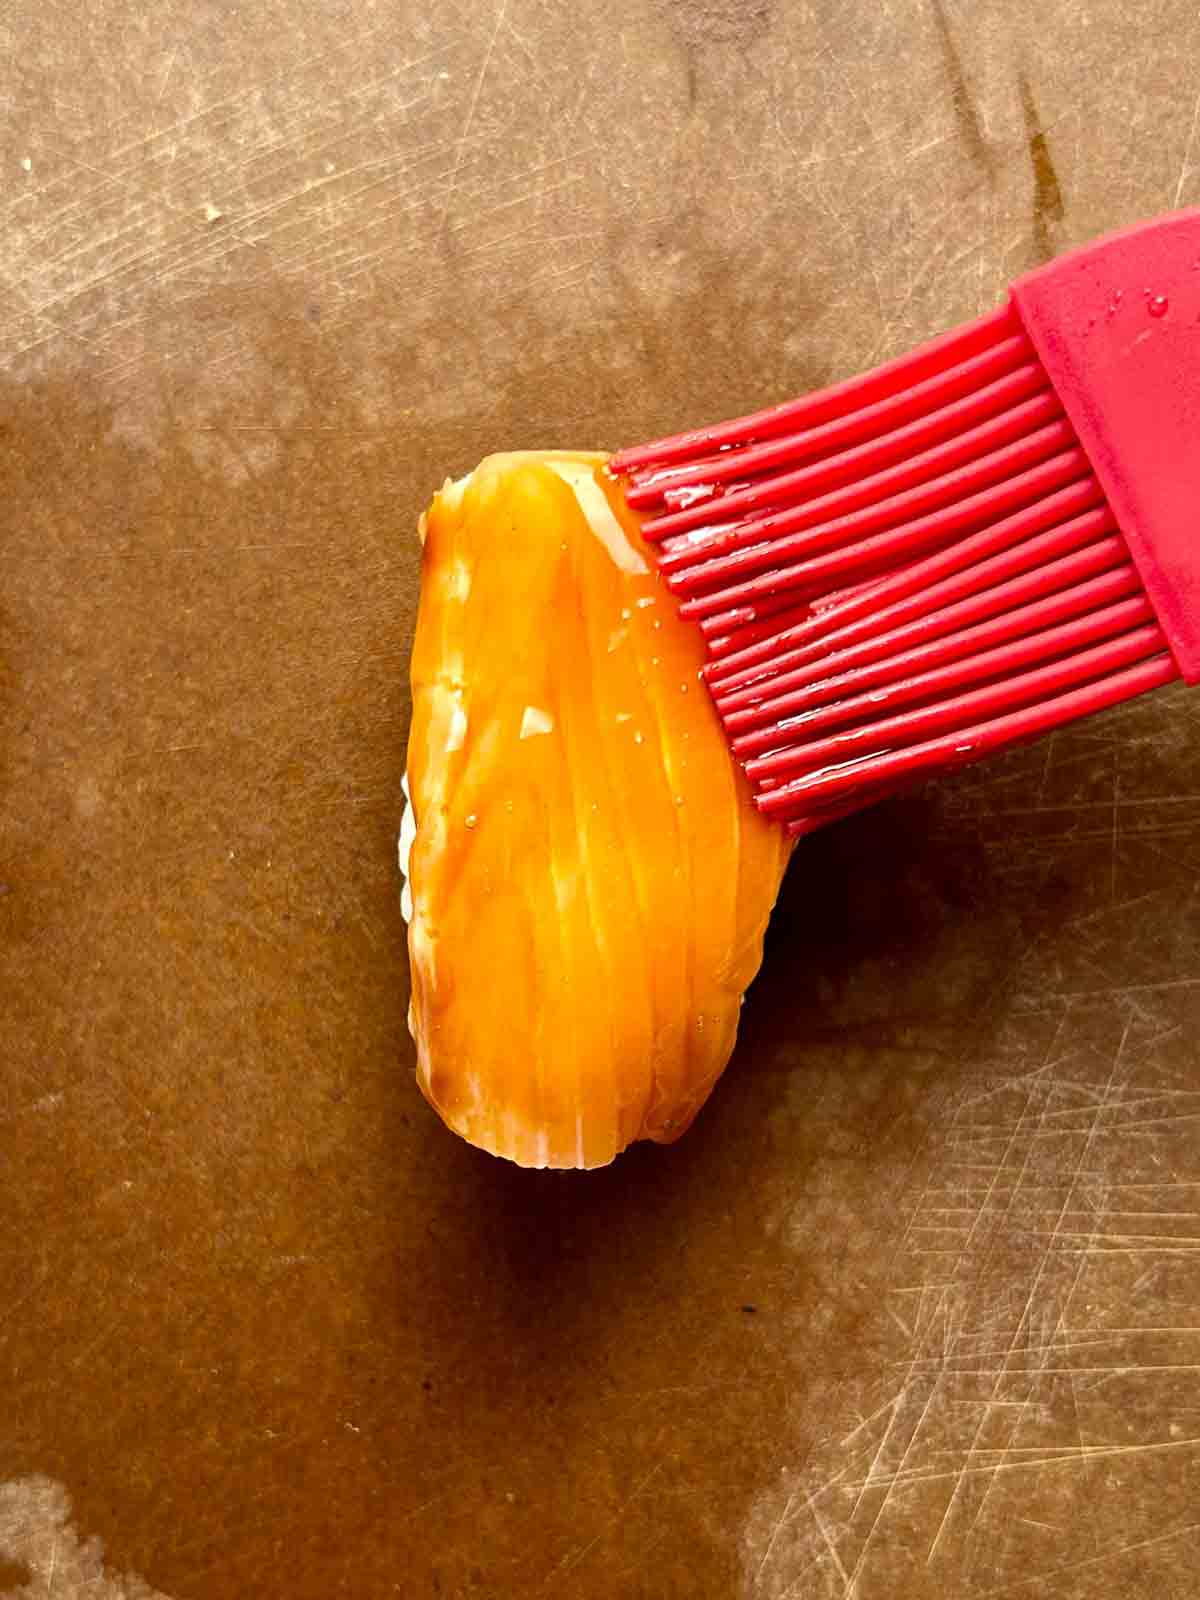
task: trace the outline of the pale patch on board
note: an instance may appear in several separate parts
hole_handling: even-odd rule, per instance
[[[4,1591],[4,1600],[43,1600],[52,1594],[58,1600],[73,1600],[86,1596],[88,1600],[169,1600],[134,1573],[115,1573],[104,1564],[104,1546],[97,1536],[82,1538],[71,1521],[72,1501],[64,1486],[46,1477],[33,1476],[0,1483],[0,1559],[25,1571],[27,1580]]]
[[[99,783],[92,774],[81,779],[76,789],[74,800],[77,815],[86,820],[95,816],[102,806],[103,796]]]
[[[120,390],[115,397],[108,440],[157,453],[170,438],[205,472],[212,472],[234,487],[252,483],[274,471],[283,460],[283,439],[303,418],[308,399],[297,384],[281,376],[276,365],[248,347],[239,347],[236,362],[214,361],[202,380],[170,390],[170,397],[159,388]],[[161,359],[144,331],[138,339],[136,364],[152,368]]]

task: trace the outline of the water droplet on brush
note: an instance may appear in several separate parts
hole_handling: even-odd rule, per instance
[[[1148,307],[1150,315],[1156,318],[1161,318],[1166,314],[1169,308],[1169,301],[1165,295],[1160,294],[1153,297],[1150,301]]]
[[[469,829],[473,829],[477,826],[478,818],[474,812],[465,816],[465,826]]]

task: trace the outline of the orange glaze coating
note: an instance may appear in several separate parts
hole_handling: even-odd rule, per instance
[[[459,484],[447,484],[423,519],[422,594],[412,659],[413,709],[407,773],[416,829],[408,860],[413,1026],[420,1088],[450,1127],[474,1144],[528,1166],[597,1167],[638,1138],[671,1142],[687,1128],[730,1057],[743,993],[760,964],[763,935],[790,849],[782,830],[757,814],[698,674],[704,651],[696,629],[679,619],[631,513],[598,454],[550,452],[491,456]]]

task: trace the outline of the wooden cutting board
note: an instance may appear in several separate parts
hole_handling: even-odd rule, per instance
[[[1174,0],[1122,5],[748,0],[303,4],[146,10],[123,0],[11,0],[2,27],[0,291],[0,1594],[222,1600],[390,1596],[905,1597],[1175,1593],[1197,1559],[1200,1325],[1200,733],[1188,695],[1169,693],[803,843],[732,1068],[693,1132],[673,1150],[640,1149],[593,1177],[520,1174],[444,1132],[414,1089],[395,851],[417,569],[414,519],[433,486],[496,446],[613,445],[757,405],[876,362],[994,302],[1011,276],[1073,242],[1200,195],[1196,7]]]

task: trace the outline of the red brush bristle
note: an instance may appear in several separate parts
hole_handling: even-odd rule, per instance
[[[802,822],[849,794],[860,793],[954,770],[986,756],[1039,737],[1056,728],[1177,680],[1180,672],[1170,654],[1158,653],[1125,670],[1105,672],[1093,681],[1068,692],[978,724],[969,723],[947,734],[902,748],[882,750],[805,774],[796,781],[761,791],[757,797],[761,811],[787,823]]]
[[[1136,587],[1136,575],[1129,566],[1076,592],[1082,614],[1036,633],[1022,633],[1002,643],[970,653],[961,648],[966,635],[944,641],[861,672],[819,682],[795,694],[775,696],[760,706],[724,717],[736,755],[747,760],[802,735],[807,740],[838,726],[863,722],[875,723],[894,707],[928,702],[951,694],[968,685],[999,677],[1037,661],[1048,660],[1153,621],[1153,611],[1144,595],[1136,594],[1095,610],[1094,590]],[[1002,631],[1009,617],[967,632],[981,636]],[[947,659],[922,671],[909,671],[918,657],[935,660],[941,654]],[[1052,613],[1059,596],[1023,609],[1029,615],[1042,608]]]
[[[699,618],[788,593],[813,595],[867,574],[890,572],[907,559],[939,548],[1088,475],[1087,459],[1079,448],[1063,448],[1067,424],[1060,423],[944,478],[791,537],[771,537],[787,531],[784,518],[766,519],[752,531],[756,539],[733,554],[699,562],[694,568],[668,575],[669,586],[679,596],[690,596],[681,608],[683,616]],[[963,487],[980,482],[987,486],[975,493],[962,494]]]
[[[913,562],[850,595],[816,600],[789,629],[713,659],[705,669],[705,677],[716,693],[780,668],[783,650],[793,651],[799,659],[810,660],[869,637],[885,624],[892,626],[928,615],[934,609],[990,589],[1010,577],[1031,572],[1036,586],[1043,563],[1083,547],[1104,534],[1115,534],[1115,524],[1095,481],[1087,479],[920,562]],[[1114,560],[1126,559],[1129,553],[1120,544]]]
[[[802,502],[804,510],[794,525],[808,527],[855,508],[874,504],[974,459],[987,450],[1015,442],[1031,431],[1062,418],[1061,406],[1050,392],[1044,391],[947,437],[921,450],[913,428],[901,431],[912,435],[912,454],[880,466],[884,452],[874,443],[798,470],[767,478],[705,504],[649,520],[643,529],[647,536],[663,543],[662,568],[670,572],[725,542],[734,546],[753,542],[754,516],[765,508],[776,511]],[[964,421],[968,420],[965,405],[959,408]]]
[[[1179,676],[1175,661],[1089,460],[1011,306],[870,374],[783,407],[623,453],[612,459],[631,503],[650,514],[644,528],[684,616],[699,623],[710,649],[705,676],[735,753],[744,764],[761,809],[798,836],[937,772],[947,771]]]

